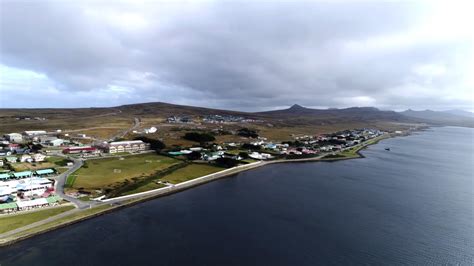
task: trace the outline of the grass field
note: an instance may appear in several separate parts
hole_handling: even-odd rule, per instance
[[[49,209],[41,210],[29,213],[14,215],[10,215],[0,218],[0,233],[2,233],[36,222],[50,217],[75,208],[72,206],[63,206],[61,207],[53,208]]]
[[[157,182],[150,182],[137,188],[132,190],[127,191],[121,194],[122,195],[129,195],[142,192],[148,191],[164,187],[166,185],[155,183]]]
[[[150,153],[133,156],[124,156],[122,161],[118,158],[112,158],[92,160],[88,160],[85,166],[84,166],[74,173],[67,181],[67,185],[76,188],[82,188],[85,190],[101,189],[107,187],[113,186],[114,184],[135,178],[152,175],[156,172],[167,168],[180,162],[175,159]]]
[[[180,183],[186,181],[213,173],[224,170],[225,168],[215,166],[207,164],[191,164],[170,173],[159,180],[167,181],[174,184]]]
[[[42,162],[31,164],[32,163],[23,162],[25,163],[18,162],[20,163],[15,163],[11,164],[11,168],[12,167],[14,171],[18,172],[22,171],[35,170],[47,168],[54,168],[58,165],[53,164],[55,163],[47,162]]]

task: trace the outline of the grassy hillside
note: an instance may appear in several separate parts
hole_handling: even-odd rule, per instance
[[[232,130],[244,127],[249,127],[280,136],[285,135],[288,128],[295,129],[301,132],[325,132],[335,129],[339,129],[359,127],[367,127],[375,125],[390,126],[414,123],[419,120],[391,111],[381,111],[375,108],[367,107],[361,108],[357,107],[344,109],[326,109],[322,110],[307,108],[296,105],[288,109],[253,113],[214,109],[170,104],[157,102],[153,103],[133,104],[107,108],[43,109],[0,109],[0,134],[30,130],[43,130],[54,131],[58,129],[74,134],[81,133],[89,135],[98,139],[106,139],[132,126],[135,116],[142,121],[142,127],[159,126],[160,136],[175,145],[186,144],[179,135],[174,134],[173,131],[190,130],[215,129],[221,127]],[[258,123],[201,124],[199,119],[205,116],[214,114],[239,116],[247,118],[263,121]],[[165,123],[166,117],[173,116],[189,116],[195,119],[198,123],[190,124],[169,124]],[[21,117],[32,117],[30,120],[17,120]],[[45,118],[45,120],[34,120],[35,117]],[[168,132],[172,132],[167,137]]]

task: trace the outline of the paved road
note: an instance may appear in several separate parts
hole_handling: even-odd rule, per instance
[[[134,130],[138,129],[141,123],[139,118],[135,117],[134,119],[134,123],[132,127],[118,134],[117,134],[108,140],[109,141],[115,141],[115,140],[123,137]]]
[[[63,156],[74,162],[73,166],[69,169],[63,173],[58,176],[57,176],[55,184],[55,191],[57,195],[64,199],[73,203],[76,207],[80,209],[88,208],[92,205],[90,204],[82,201],[73,197],[69,196],[64,193],[64,186],[68,176],[80,168],[83,164],[83,160],[81,159],[77,159],[65,156]]]

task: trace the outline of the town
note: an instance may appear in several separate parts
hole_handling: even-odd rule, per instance
[[[382,136],[387,132],[368,128],[340,131],[329,134],[303,135],[293,136],[291,141],[277,142],[269,140],[255,131],[247,128],[241,128],[235,132],[243,141],[216,143],[212,132],[188,132],[182,137],[195,143],[188,147],[177,147],[165,148],[164,144],[157,140],[141,136],[134,139],[127,140],[95,142],[88,145],[84,144],[75,136],[66,135],[60,130],[49,132],[42,130],[35,130],[5,134],[0,140],[0,213],[11,213],[56,205],[78,198],[85,201],[123,195],[168,186],[233,167],[263,161],[319,158],[323,160],[351,157],[349,150],[357,151],[356,147]],[[89,164],[100,166],[101,162],[114,164],[111,171],[89,182],[97,183],[110,176],[111,182],[89,187],[82,181],[92,178],[93,174],[81,173],[87,170]],[[173,180],[170,176],[177,175],[181,170],[183,173],[192,168],[196,173]],[[146,188],[136,189],[136,185],[154,179]],[[83,166],[71,173],[67,173],[79,160]],[[222,121],[223,117],[209,116],[207,121]],[[136,174],[146,169],[149,170],[147,178]],[[64,178],[64,188],[58,188],[58,178]],[[145,129],[144,133],[154,133],[159,129]],[[183,118],[173,117],[174,121],[183,121]],[[128,162],[135,162],[127,167],[122,167]],[[147,169],[153,162],[159,162],[149,169]],[[64,189],[66,194],[56,193]],[[141,170],[140,162],[146,163]],[[241,119],[231,117],[224,120]],[[166,174],[156,170],[161,168]],[[125,179],[126,183],[119,183]]]

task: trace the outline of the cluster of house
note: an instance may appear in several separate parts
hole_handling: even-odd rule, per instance
[[[157,132],[158,130],[157,128],[152,126],[153,127],[143,129],[142,131],[137,130],[133,130],[132,133],[137,134],[152,134]]]
[[[53,175],[56,173],[54,169],[41,169],[43,170],[15,172],[0,173],[0,213],[31,209],[56,204],[59,199],[58,197],[54,196],[54,182],[46,177]]]
[[[203,122],[208,123],[223,123],[236,122],[240,122],[245,119],[244,118],[244,117],[239,116],[227,115],[220,115],[214,114],[216,115],[208,115],[203,118]]]
[[[256,122],[263,122],[262,120],[258,120],[249,118],[245,118],[240,116],[228,115],[213,114],[211,115],[206,115],[202,118],[202,122],[207,123],[226,123],[245,122],[249,123]],[[192,123],[193,119],[191,117],[187,116],[171,116],[166,119],[167,123]]]
[[[208,123],[231,123],[240,122],[247,123],[260,122],[264,122],[261,120],[253,119],[249,118],[245,118],[240,116],[228,115],[219,115],[213,114],[215,115],[208,115],[203,117],[203,122]]]
[[[38,153],[32,153],[28,147],[24,147],[16,146],[10,144],[6,146],[3,146],[0,152],[0,168],[7,164],[13,164],[19,162],[23,163],[25,162],[30,163],[34,163],[41,162],[45,161],[46,157],[44,154]]]
[[[67,140],[58,138],[52,135],[62,132],[59,130],[53,133],[49,133],[43,130],[36,130],[34,131],[24,131],[22,134],[16,133],[5,134],[3,138],[0,141],[0,156],[7,156],[6,160],[13,163],[18,161],[23,162],[40,162],[44,160],[44,155],[40,154],[31,154],[29,148],[25,143],[41,144],[42,146],[63,148],[63,153],[68,154],[90,154],[94,155],[103,152],[109,153],[132,152],[144,151],[149,149],[149,144],[139,140],[124,141],[105,143],[94,146],[75,146],[77,143]],[[152,134],[158,130],[154,127],[151,127],[145,131]],[[13,156],[14,155],[21,155],[21,157]]]
[[[19,144],[20,143],[29,142],[27,141],[37,142],[45,146],[61,146],[69,141],[62,139],[57,137],[49,135],[47,131],[41,130],[36,130],[34,131],[24,131],[22,134],[18,133],[10,133],[4,135],[3,142],[15,143]]]
[[[191,117],[187,116],[171,116],[166,119],[167,123],[192,123],[193,121],[193,119]]]
[[[47,119],[44,117],[37,117],[23,116],[19,116],[14,118],[17,120],[33,120],[44,121]]]
[[[361,129],[346,130],[329,134],[323,134],[315,136],[310,136],[306,135],[302,136],[296,136],[292,145],[280,147],[276,146],[274,150],[279,151],[283,154],[292,154],[296,155],[309,154],[316,154],[324,152],[328,152],[337,151],[354,146],[368,140],[384,134],[382,131],[375,129],[369,129],[365,128]]]
[[[337,151],[354,146],[370,139],[374,138],[383,134],[383,132],[376,129],[354,129],[328,134],[312,136],[295,136],[293,141],[281,143],[275,143],[267,141],[265,137],[258,137],[255,141],[248,143],[227,143],[224,145],[215,145],[210,149],[204,149],[200,147],[195,147],[178,151],[172,151],[168,153],[173,156],[186,155],[196,151],[200,152],[200,159],[208,161],[211,161],[226,157],[232,158],[238,160],[244,159],[240,156],[228,153],[227,150],[236,150],[243,151],[247,154],[249,158],[259,160],[267,160],[275,158],[279,156],[294,155],[314,155],[326,152],[332,152]]]

